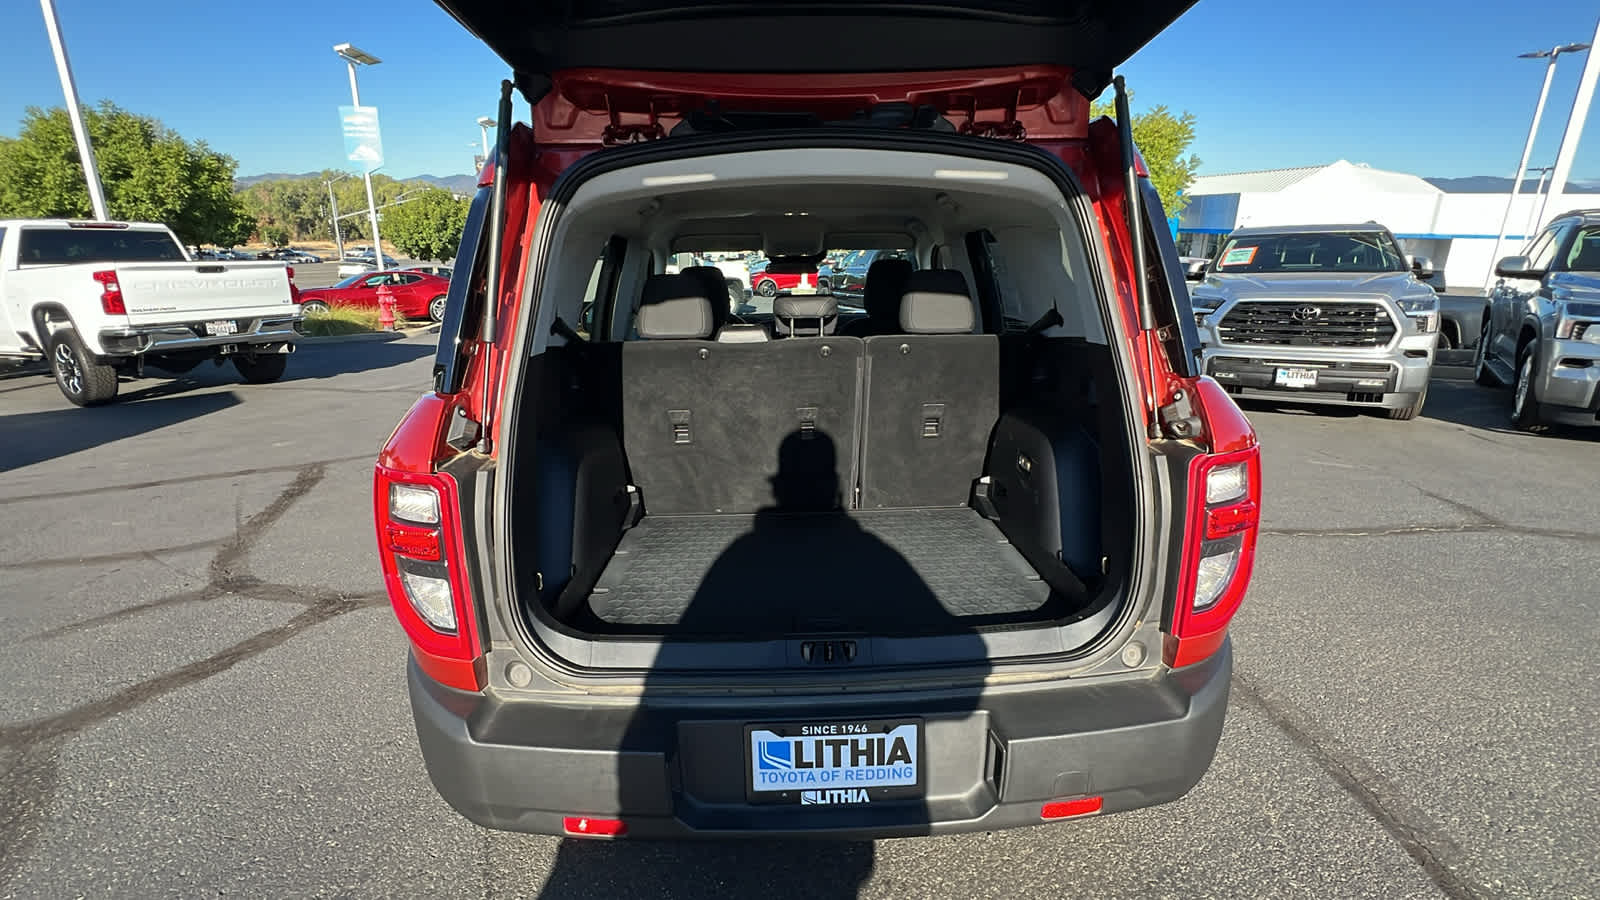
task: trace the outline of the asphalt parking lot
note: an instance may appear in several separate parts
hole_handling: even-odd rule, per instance
[[[124,385],[122,402],[102,409],[71,409],[43,375],[0,377],[0,622],[8,641],[0,660],[0,897],[320,896],[775,897],[1235,897],[1600,896],[1600,816],[1595,685],[1600,682],[1600,503],[1594,493],[1598,433],[1519,434],[1502,427],[1507,396],[1458,379],[1436,381],[1422,418],[1408,423],[1342,413],[1251,407],[1266,450],[1266,523],[1256,580],[1233,631],[1238,664],[1228,722],[1214,767],[1191,796],[1162,808],[1019,831],[871,844],[777,843],[698,845],[575,842],[483,831],[455,815],[432,791],[417,751],[403,684],[404,641],[382,597],[369,520],[370,465],[376,450],[428,379],[431,337],[303,345],[280,384],[243,386],[229,367]]]

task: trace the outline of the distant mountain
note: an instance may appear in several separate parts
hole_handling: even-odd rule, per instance
[[[1469,176],[1454,178],[1425,178],[1424,180],[1448,193],[1508,193],[1512,185],[1512,179],[1507,177],[1489,176]],[[1585,194],[1600,193],[1600,182],[1569,181],[1566,189],[1567,193]],[[1526,177],[1519,192],[1532,193],[1539,187],[1539,179]]]
[[[444,188],[458,194],[471,194],[476,190],[477,178],[473,175],[461,175],[439,176],[425,174],[404,178],[396,179],[402,182],[422,182]],[[239,177],[235,179],[235,189],[239,190],[261,182],[321,178],[322,172],[308,172],[299,174],[281,173],[269,173]]]
[[[458,194],[473,194],[477,188],[477,176],[468,174],[444,176],[437,176],[424,174],[403,180],[412,181],[421,181],[441,187]]]

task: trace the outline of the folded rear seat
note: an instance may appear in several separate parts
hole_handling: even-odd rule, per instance
[[[969,502],[972,483],[982,475],[990,435],[999,417],[999,339],[994,335],[972,333],[975,322],[974,305],[963,274],[953,270],[921,270],[908,275],[898,311],[903,334],[866,337],[866,381],[860,505],[861,509],[962,506]]]
[[[864,345],[859,338],[827,336],[752,342],[719,342],[711,339],[717,326],[705,280],[688,275],[653,275],[647,280],[635,322],[640,340],[625,342],[621,348],[623,443],[647,515],[750,513],[775,506],[775,491],[794,482],[797,468],[822,466],[832,484],[800,492],[808,509],[839,509],[854,481],[859,416],[858,383]]]

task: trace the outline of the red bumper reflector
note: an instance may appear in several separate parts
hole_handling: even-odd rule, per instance
[[[1235,505],[1207,510],[1206,516],[1206,540],[1214,540],[1228,536],[1256,526],[1260,519],[1259,505],[1253,501],[1247,500]]]
[[[386,526],[388,549],[398,554],[420,560],[437,561],[442,558],[439,530],[433,529],[419,529],[391,523]]]
[[[563,818],[563,828],[567,834],[577,836],[604,837],[620,837],[626,833],[626,825],[622,820],[569,816]]]
[[[1042,819],[1048,820],[1074,817],[1099,812],[1103,806],[1103,799],[1100,795],[1071,800],[1046,802],[1042,807],[1040,815]]]

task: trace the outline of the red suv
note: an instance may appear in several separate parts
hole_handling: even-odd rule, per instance
[[[1232,661],[1227,631],[1250,577],[1257,538],[1261,469],[1254,432],[1225,392],[1195,369],[1199,343],[1178,256],[1126,129],[1087,112],[1117,66],[1188,3],[972,4],[781,4],[744,8],[625,4],[537,6],[446,0],[443,5],[509,63],[532,116],[512,126],[512,82],[503,87],[498,150],[472,206],[450,290],[432,391],[417,401],[380,455],[374,485],[379,550],[393,607],[411,643],[409,687],[422,753],[437,790],[469,819],[496,828],[603,838],[819,835],[869,838],[1005,828],[1148,806],[1182,797],[1209,767],[1222,727]],[[801,271],[837,246],[904,249],[868,271],[859,308],[824,295],[779,297],[770,313],[733,316],[715,269],[665,272],[674,254],[758,248],[777,266]],[[791,57],[752,49],[748,34],[809,32],[896,35]]]

